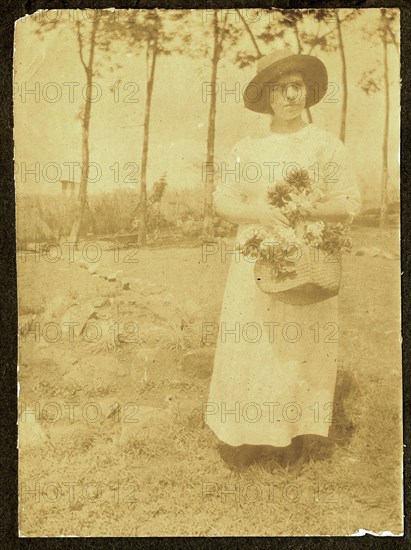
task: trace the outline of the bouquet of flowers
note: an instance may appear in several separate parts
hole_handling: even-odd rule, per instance
[[[313,185],[307,170],[301,170],[293,169],[287,179],[279,182],[273,187],[268,189],[267,196],[268,203],[280,209],[290,222],[290,228],[266,228],[262,227],[246,235],[242,248],[243,254],[249,257],[253,257],[250,251],[254,250],[254,257],[266,257],[272,243],[277,242],[288,245],[293,242],[297,245],[303,242],[310,246],[326,250],[332,246],[333,250],[340,250],[349,251],[351,247],[351,240],[348,235],[349,227],[340,223],[330,223],[321,221],[306,223],[310,207],[316,202],[322,199],[324,194],[320,188]],[[277,253],[276,259],[280,260]]]
[[[260,261],[263,260],[272,263],[272,273],[274,277],[281,279],[296,276],[295,258],[300,242],[292,228],[273,228],[269,230],[262,226],[255,229],[249,229],[243,236],[245,241],[242,250],[243,255],[252,260]]]
[[[280,209],[281,213],[289,219],[290,228],[272,227],[261,227],[245,233],[241,251],[245,257],[256,259],[255,273],[257,283],[263,290],[292,303],[308,303],[329,297],[330,292],[334,294],[339,290],[341,275],[341,251],[348,251],[351,247],[351,241],[348,235],[349,227],[339,223],[332,223],[320,221],[307,222],[309,210],[314,203],[321,200],[324,195],[323,191],[311,181],[308,171],[293,169],[285,180],[278,182],[267,191],[267,202]],[[337,265],[326,265],[326,259],[321,265],[318,260],[319,251],[337,253]],[[313,259],[312,251],[317,251],[317,261]],[[308,288],[316,291],[309,296]],[[319,288],[324,291],[319,294]]]
[[[323,191],[319,187],[315,187],[311,181],[307,170],[301,170],[293,169],[287,179],[280,182],[274,187],[268,190],[268,200],[269,204],[278,207],[285,216],[289,219],[291,226],[303,225],[307,217],[310,207],[316,202],[322,199],[324,195]],[[349,228],[340,223],[325,223],[320,221],[305,225],[304,239],[306,243],[318,247],[327,248],[331,242],[336,250],[349,250],[351,247],[351,242],[348,236],[348,232]]]

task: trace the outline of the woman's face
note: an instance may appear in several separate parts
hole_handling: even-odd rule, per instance
[[[285,120],[291,120],[300,116],[305,107],[307,90],[301,73],[292,71],[281,75],[271,84],[269,94],[270,92],[269,101],[275,117]]]

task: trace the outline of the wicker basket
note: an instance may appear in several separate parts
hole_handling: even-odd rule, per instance
[[[338,294],[340,286],[342,273],[342,259],[341,252],[318,249],[304,245],[299,246],[299,254],[295,256],[294,265],[296,271],[288,277],[279,277],[275,276],[274,264],[268,259],[259,259],[256,263],[254,269],[255,280],[259,288],[264,292],[272,295],[280,301],[294,305],[304,305],[322,301]]]

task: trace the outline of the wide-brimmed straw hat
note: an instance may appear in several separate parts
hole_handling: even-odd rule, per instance
[[[244,90],[243,96],[244,102],[246,108],[256,112],[268,114],[273,114],[269,101],[270,93],[273,84],[278,77],[288,72],[295,71],[302,73],[306,88],[307,94],[305,107],[307,108],[319,102],[325,94],[327,89],[328,81],[327,69],[322,61],[316,57],[310,55],[298,54],[293,54],[289,49],[276,50],[261,58],[257,62],[257,74],[248,84]]]

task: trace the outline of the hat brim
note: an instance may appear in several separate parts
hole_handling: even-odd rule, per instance
[[[327,90],[328,82],[328,77],[327,70],[323,62],[314,56],[300,54],[296,54],[277,61],[267,67],[258,73],[248,84],[244,90],[243,97],[245,107],[251,111],[267,114],[272,114],[272,110],[269,102],[269,86],[273,81],[284,73],[297,71],[302,73],[306,87],[307,94],[305,107],[308,108],[319,102],[324,96]]]

